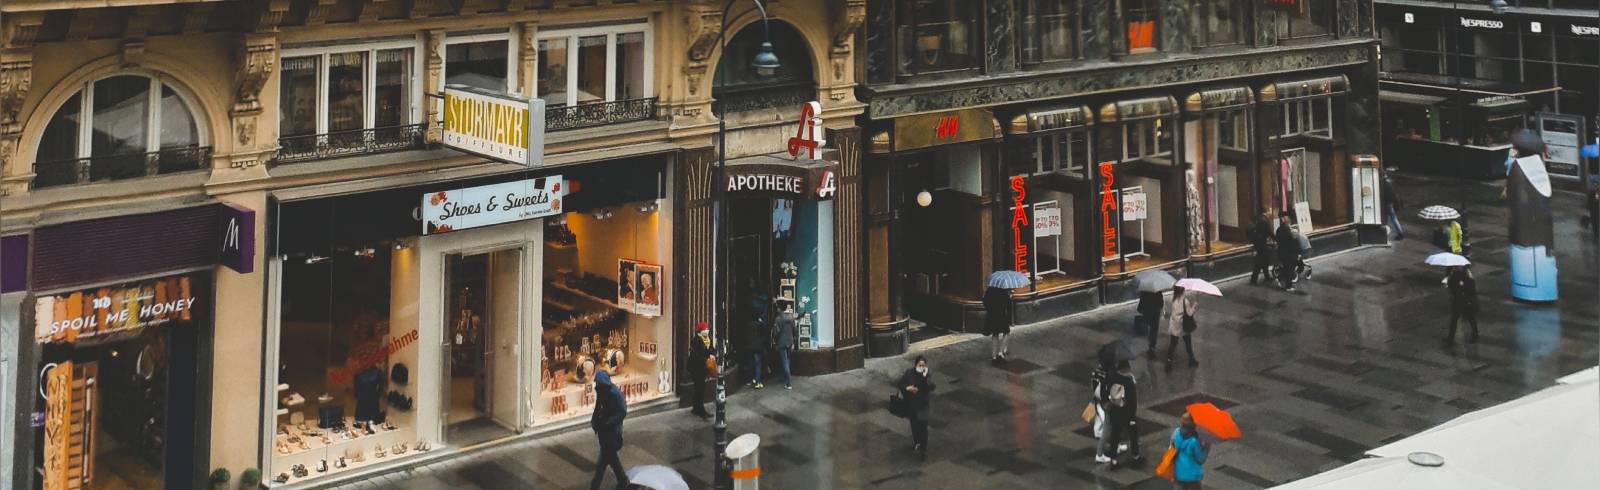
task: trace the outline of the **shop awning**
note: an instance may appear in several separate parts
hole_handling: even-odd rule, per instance
[[[1247,87],[1234,87],[1200,91],[1189,95],[1185,101],[1185,111],[1194,112],[1212,111],[1247,107],[1253,103],[1253,92]]]
[[[1471,94],[1476,98],[1488,96],[1522,97],[1560,91],[1562,86],[1541,87],[1512,82],[1409,72],[1381,72],[1379,82],[1381,87],[1412,92],[1424,92],[1450,97],[1458,93]]]
[[[1080,105],[1060,106],[1043,108],[1015,116],[1007,127],[1007,134],[1019,134],[1036,133],[1082,127],[1093,124],[1093,114],[1089,107]]]
[[[1342,75],[1334,76],[1272,83],[1261,88],[1257,93],[1259,102],[1269,102],[1284,101],[1341,94],[1347,91],[1349,86],[1348,78]]]
[[[1421,106],[1434,106],[1439,104],[1447,99],[1443,97],[1417,94],[1407,92],[1390,90],[1380,90],[1379,97],[1381,102],[1388,102]]]
[[[1168,96],[1163,96],[1122,101],[1106,104],[1100,110],[1099,118],[1101,122],[1114,122],[1162,117],[1177,114],[1177,102],[1175,98]]]

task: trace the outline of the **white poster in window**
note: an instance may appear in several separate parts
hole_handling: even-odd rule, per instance
[[[661,265],[645,264],[640,263],[635,266],[636,274],[634,312],[640,315],[653,317],[660,316],[662,311],[661,302],[664,279]]]
[[[1309,236],[1313,229],[1313,225],[1311,215],[1311,209],[1309,203],[1305,201],[1295,202],[1294,209],[1300,234]]]
[[[1056,236],[1061,234],[1061,210],[1053,202],[1034,204],[1034,237]]]
[[[1135,191],[1125,190],[1122,194],[1122,215],[1124,221],[1134,221],[1147,219],[1147,198],[1145,193],[1141,191]]]
[[[631,259],[619,259],[619,263],[617,281],[618,286],[617,295],[617,306],[621,309],[628,311],[633,311],[635,304],[635,297],[634,288],[636,268],[639,262]]]

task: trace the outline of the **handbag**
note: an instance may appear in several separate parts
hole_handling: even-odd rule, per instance
[[[1091,423],[1094,421],[1096,414],[1096,409],[1095,404],[1091,402],[1086,405],[1081,415],[1082,420],[1086,423]]]
[[[1166,450],[1158,466],[1156,467],[1154,472],[1156,476],[1171,481],[1175,479],[1174,461],[1176,453],[1175,449],[1169,446]]]
[[[906,400],[897,394],[891,394],[889,398],[889,412],[896,417],[905,418],[907,414]]]
[[[706,357],[705,362],[706,370],[708,377],[714,377],[718,375],[718,369],[716,361],[711,357]]]
[[[1182,330],[1186,333],[1191,333],[1197,329],[1197,325],[1194,319],[1193,315],[1184,314],[1182,318]]]

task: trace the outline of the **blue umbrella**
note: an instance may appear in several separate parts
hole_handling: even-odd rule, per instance
[[[1006,270],[1001,270],[991,274],[988,281],[988,287],[993,287],[1005,289],[1015,289],[1025,287],[1029,285],[1030,281],[1027,275],[1016,271]]]

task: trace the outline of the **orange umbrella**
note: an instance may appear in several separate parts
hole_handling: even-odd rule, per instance
[[[1210,402],[1190,404],[1186,408],[1187,412],[1191,415],[1197,426],[1213,434],[1220,440],[1230,440],[1242,437],[1242,433],[1230,414],[1218,408]]]

